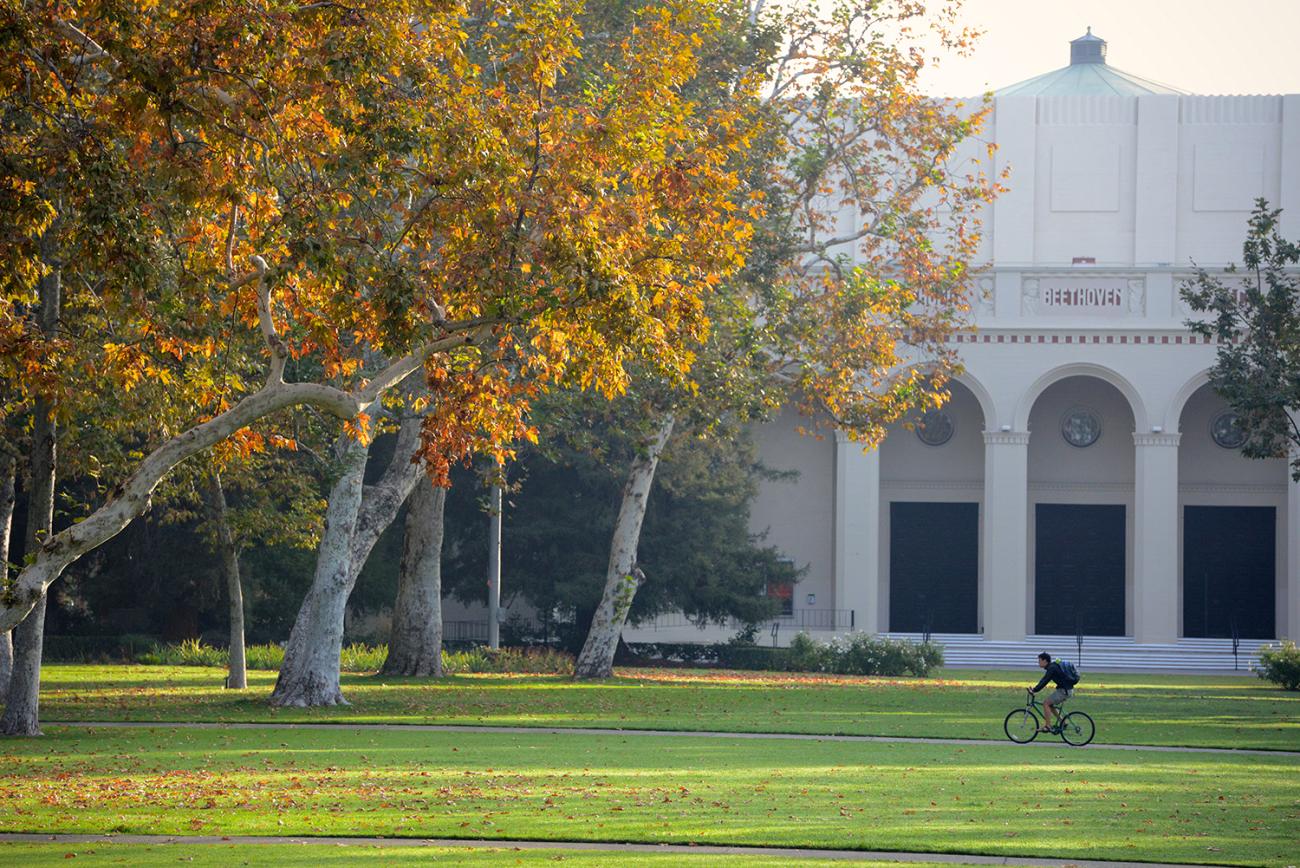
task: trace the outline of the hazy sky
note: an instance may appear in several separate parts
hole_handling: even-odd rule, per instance
[[[1300,0],[965,0],[964,20],[985,30],[972,58],[948,58],[928,75],[926,90],[935,95],[966,96],[1005,86],[1063,66],[1069,63],[1068,42],[1092,26],[1093,33],[1108,41],[1108,64],[1128,72],[1197,94],[1300,93]]]

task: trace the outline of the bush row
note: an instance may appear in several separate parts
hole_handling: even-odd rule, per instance
[[[797,634],[787,648],[768,647],[736,642],[711,644],[669,643],[638,643],[630,646],[636,655],[650,659],[715,665],[723,668],[796,672],[820,672],[837,674],[897,676],[910,674],[921,678],[943,663],[942,647],[934,644],[875,637],[864,633],[854,633],[822,643],[801,632]]]
[[[445,674],[501,673],[570,674],[573,669],[573,656],[547,648],[509,648],[495,649],[476,647],[466,650],[443,650],[443,665]],[[174,644],[157,644],[136,657],[144,665],[173,665],[227,667],[229,661],[228,650],[207,645],[196,638]],[[382,668],[387,656],[387,647],[383,645],[350,644],[341,650],[340,669],[346,672],[375,672]],[[283,662],[284,650],[281,645],[248,645],[245,650],[247,668],[251,670],[278,670]]]
[[[1276,646],[1265,646],[1259,650],[1259,661],[1256,670],[1259,677],[1277,684],[1288,690],[1300,690],[1300,651],[1295,642],[1287,640]]]

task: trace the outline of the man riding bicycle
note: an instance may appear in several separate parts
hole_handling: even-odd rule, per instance
[[[1042,651],[1037,658],[1038,665],[1045,671],[1037,685],[1027,689],[1035,695],[1051,680],[1057,687],[1043,702],[1046,725],[1039,728],[1039,732],[1051,732],[1054,727],[1053,716],[1055,715],[1059,724],[1060,716],[1059,706],[1072,697],[1077,681],[1069,676],[1059,662],[1053,661],[1048,653]]]

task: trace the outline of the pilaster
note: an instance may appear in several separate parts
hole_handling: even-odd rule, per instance
[[[1285,525],[1287,552],[1284,617],[1286,621],[1279,625],[1279,636],[1300,643],[1300,483],[1290,477],[1288,467],[1288,492]],[[1293,453],[1292,460],[1296,457]]]
[[[1137,643],[1176,643],[1178,636],[1178,447],[1181,434],[1155,433],[1134,433],[1135,454],[1134,577],[1134,634]]]
[[[984,565],[981,601],[983,630],[986,638],[993,640],[1022,640],[1029,632],[1027,603],[1028,595],[1028,490],[1027,479],[1029,431],[985,431],[984,435],[985,447],[985,509],[982,544]]]
[[[880,463],[878,446],[865,451],[863,444],[850,440],[840,432],[836,432],[836,451],[834,583],[834,608],[854,611],[855,630],[873,633],[880,631],[879,594]]]

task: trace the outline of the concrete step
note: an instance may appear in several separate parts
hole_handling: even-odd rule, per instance
[[[956,668],[1020,668],[1042,651],[1074,661],[1082,668],[1115,671],[1249,671],[1257,662],[1260,647],[1271,644],[1270,640],[1240,640],[1235,659],[1230,639],[1188,638],[1165,644],[1139,644],[1131,637],[1083,637],[1082,653],[1073,637],[1051,636],[1031,636],[1019,641],[993,641],[971,634],[931,634],[930,639],[944,648],[945,665]],[[891,633],[884,635],[921,642],[923,635],[914,633]]]

